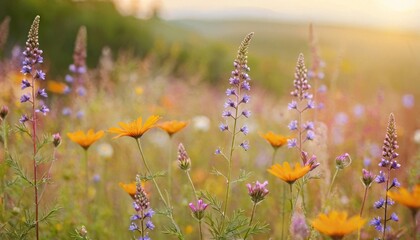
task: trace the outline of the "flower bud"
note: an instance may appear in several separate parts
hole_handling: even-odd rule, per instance
[[[52,135],[53,139],[53,143],[54,147],[58,147],[61,143],[62,139],[59,133],[54,134]]]
[[[8,114],[9,110],[7,106],[2,106],[1,110],[0,111],[0,117],[3,121],[5,118]]]

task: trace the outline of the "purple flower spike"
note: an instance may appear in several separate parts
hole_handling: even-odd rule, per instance
[[[248,193],[251,198],[252,201],[256,204],[264,200],[265,196],[269,193],[268,189],[265,187],[268,185],[268,181],[266,181],[263,183],[261,184],[258,180],[253,187],[250,183],[246,185],[248,189]]]

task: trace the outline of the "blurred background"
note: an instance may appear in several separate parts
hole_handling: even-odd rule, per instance
[[[131,139],[112,140],[109,133],[90,149],[90,182],[89,197],[84,195],[81,172],[81,148],[67,138],[65,133],[92,128],[106,130],[120,122],[156,114],[163,116],[162,121],[177,119],[188,121],[189,126],[171,139],[162,131],[154,129],[144,137],[145,151],[156,171],[167,168],[167,159],[176,160],[178,142],[183,142],[193,162],[192,177],[199,189],[212,191],[218,198],[223,195],[224,180],[208,171],[215,166],[224,170],[224,161],[214,156],[215,147],[226,146],[229,141],[218,129],[225,99],[225,92],[239,45],[245,35],[255,32],[248,54],[252,89],[250,109],[254,115],[246,121],[251,131],[247,137],[253,147],[246,153],[239,153],[235,159],[236,167],[254,171],[249,181],[269,179],[272,193],[257,214],[269,222],[271,230],[254,239],[279,239],[278,198],[280,182],[267,174],[273,150],[258,134],[273,131],[288,137],[292,134],[286,125],[297,116],[286,108],[293,88],[294,71],[299,53],[304,53],[306,66],[310,71],[312,88],[318,105],[316,111],[305,116],[306,120],[316,121],[318,139],[308,145],[307,151],[316,154],[322,164],[318,169],[324,177],[311,185],[308,218],[314,218],[320,210],[322,195],[329,183],[335,157],[347,151],[353,158],[351,169],[343,172],[339,177],[334,195],[338,209],[346,209],[352,214],[357,213],[361,202],[362,185],[358,183],[362,167],[377,171],[389,113],[393,111],[396,117],[402,166],[400,182],[407,187],[419,182],[420,110],[420,2],[415,0],[292,1],[284,0],[216,0],[212,1],[192,0],[0,0],[0,21],[6,24],[0,30],[0,104],[8,105],[11,110],[8,119],[11,125],[17,123],[25,107],[19,104],[21,55],[31,23],[36,15],[41,15],[39,39],[45,62],[42,67],[47,74],[47,80],[56,84],[48,87],[50,114],[39,123],[46,133],[60,132],[64,137],[52,175],[53,183],[43,201],[44,207],[57,203],[63,207],[56,222],[43,226],[43,234],[50,239],[58,239],[86,222],[84,212],[76,206],[87,197],[92,205],[91,213],[98,218],[87,226],[93,239],[128,239],[131,235],[127,230],[132,212],[130,197],[118,186],[118,182],[132,182],[136,173],[142,172],[139,156]],[[87,28],[87,68],[85,97],[65,94],[66,76],[72,63],[76,36],[81,25]],[[173,175],[178,181],[173,202],[183,207],[176,208],[175,215],[189,239],[197,239],[198,234],[187,206],[191,198],[188,182],[180,172]],[[244,186],[239,184],[234,190],[236,198],[231,201],[249,211],[249,200]],[[300,157],[284,146],[277,154],[277,161],[294,161]],[[18,135],[10,139],[15,153],[25,153],[22,136]],[[70,103],[84,112],[76,117],[64,116],[64,107]],[[164,239],[160,226],[167,220],[159,216],[155,224],[159,228],[151,233],[154,239]],[[27,202],[31,203],[31,188],[15,188],[19,199],[27,193]],[[372,239],[375,231],[367,226],[361,239]],[[410,220],[410,214],[402,208],[401,227]],[[157,194],[151,190],[152,206],[158,205]],[[376,210],[369,206],[366,215],[372,217]],[[353,179],[355,183],[350,185],[348,179]],[[372,207],[373,197],[367,204]],[[158,179],[165,186],[166,181]]]

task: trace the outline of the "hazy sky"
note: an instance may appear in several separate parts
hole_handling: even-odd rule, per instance
[[[394,28],[416,28],[420,30],[420,0],[156,0],[116,0],[121,3],[127,1],[139,1],[141,5],[146,6],[153,2],[161,2],[162,16],[167,19],[192,18],[215,18],[238,17],[271,18],[285,20],[295,20],[317,22],[331,22],[362,25],[371,25]]]

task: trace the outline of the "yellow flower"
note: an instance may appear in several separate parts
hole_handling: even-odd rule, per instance
[[[63,94],[69,91],[69,87],[64,83],[51,80],[50,79],[47,83],[47,90],[51,92],[59,94]]]
[[[95,133],[93,129],[90,129],[86,134],[82,131],[79,131],[81,130],[71,133],[67,133],[67,135],[71,140],[72,141],[78,144],[85,149],[87,149],[95,142],[104,136],[104,131],[99,131]]]
[[[136,191],[137,187],[135,182],[134,182],[126,184],[125,184],[121,182],[120,181],[119,186],[126,192],[134,199],[134,194],[135,196],[137,189]]]
[[[276,149],[286,144],[288,139],[287,137],[280,135],[278,135],[270,131],[269,132],[265,134],[261,134],[260,132],[260,136],[266,140],[272,147]]]
[[[140,117],[136,120],[130,123],[118,122],[120,123],[118,123],[121,128],[114,127],[109,129],[109,132],[118,134],[120,134],[113,138],[118,138],[123,136],[127,136],[132,137],[136,139],[140,138],[144,133],[150,129],[155,127],[156,122],[161,118],[157,115],[153,115],[148,118],[144,124],[142,124],[142,118]]]
[[[394,200],[395,201],[413,210],[417,210],[420,206],[420,184],[418,184],[414,187],[412,192],[410,192],[405,188],[399,188],[399,190],[395,192],[388,192],[388,196]]]
[[[310,171],[310,167],[309,165],[305,166],[302,167],[300,163],[296,163],[294,168],[293,170],[288,162],[284,162],[283,165],[278,164],[274,164],[269,170],[268,168],[268,172],[286,182],[290,184],[294,183],[297,180],[302,177]]]
[[[167,121],[162,123],[157,126],[165,131],[171,136],[181,130],[187,126],[187,122],[182,121],[178,121],[175,120],[171,121]]]
[[[350,219],[347,219],[348,215],[345,211],[341,212],[335,211],[331,211],[328,215],[324,214],[319,214],[317,218],[311,221],[312,226],[320,232],[335,239],[340,239],[346,235],[350,234],[350,233],[359,229],[365,224],[366,220],[358,216],[351,217]]]

